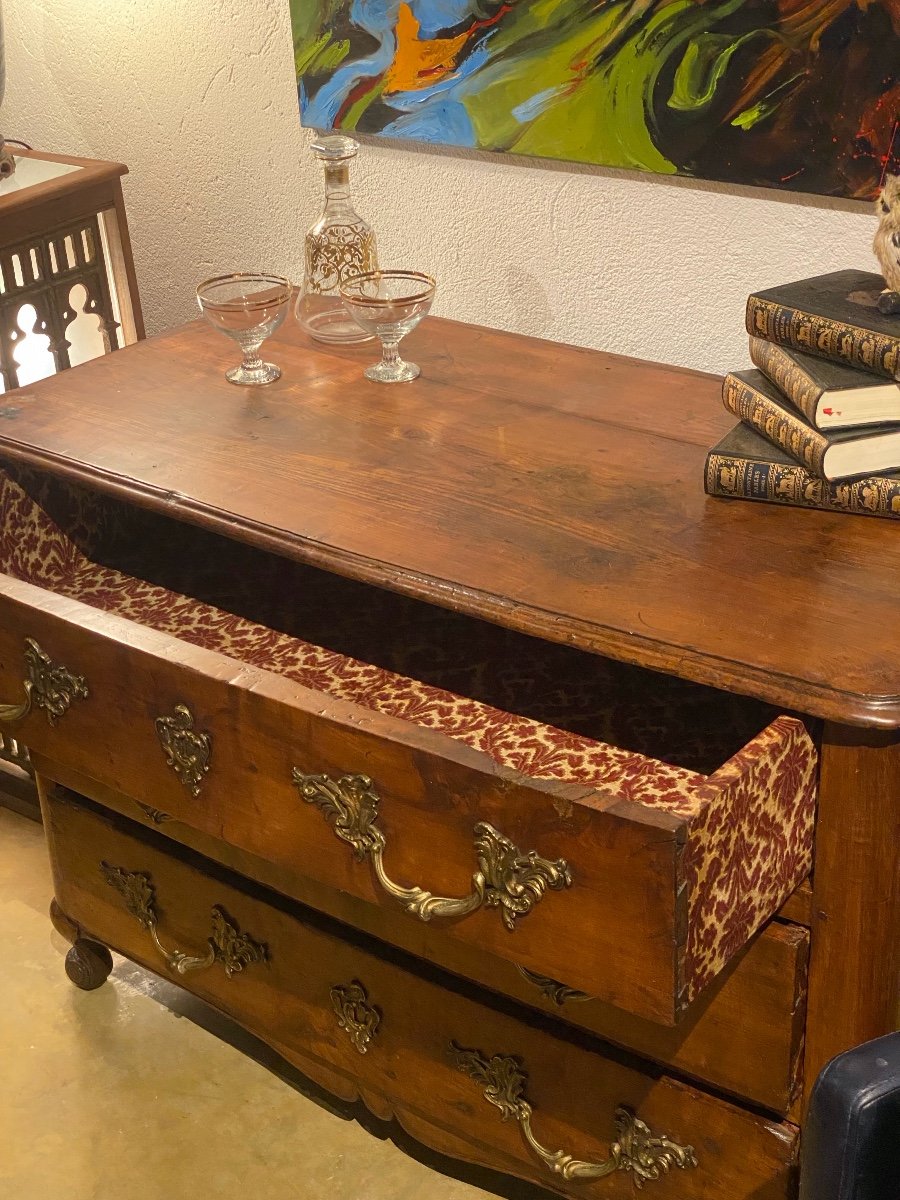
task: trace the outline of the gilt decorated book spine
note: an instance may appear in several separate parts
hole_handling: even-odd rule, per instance
[[[816,475],[824,475],[824,456],[830,442],[818,432],[807,425],[803,419],[781,407],[748,383],[733,374],[728,374],[723,383],[723,402],[727,409],[759,432],[768,440],[781,448]]]
[[[787,346],[891,378],[900,378],[900,335],[892,336],[806,312],[757,296],[749,296],[746,312],[746,325],[749,335]]]
[[[848,482],[830,482],[813,475],[798,464],[777,463],[726,454],[713,450],[708,455],[706,464],[705,491],[712,496],[746,499],[807,508],[900,519],[900,478],[874,477]]]
[[[821,388],[776,344],[757,337],[750,337],[750,357],[756,367],[772,380],[794,406],[803,413],[811,424],[816,424],[818,402],[821,396]]]

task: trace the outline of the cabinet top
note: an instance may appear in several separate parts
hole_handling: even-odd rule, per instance
[[[258,390],[233,387],[223,378],[234,357],[234,345],[198,321],[0,398],[0,454],[291,557],[530,633],[837,721],[900,728],[900,622],[897,618],[900,530],[892,521],[707,498],[703,492],[704,455],[733,422],[721,406],[719,378],[429,317],[403,344],[423,373],[414,383],[387,386],[366,382],[361,369],[377,357],[377,348],[325,349],[309,341],[291,319],[265,348],[284,370],[281,381]]]
[[[12,175],[0,181],[0,218],[4,244],[14,239],[15,235],[7,232],[6,222],[15,210],[43,205],[73,193],[111,184],[127,173],[127,167],[115,162],[51,154],[14,147],[17,169]]]

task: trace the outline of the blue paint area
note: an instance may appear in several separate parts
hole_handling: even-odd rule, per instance
[[[424,40],[430,40],[468,23],[482,18],[484,14],[477,11],[477,4],[470,0],[408,0],[410,8],[420,25],[420,37]]]
[[[512,115],[519,122],[524,124],[539,116],[560,93],[560,88],[548,88],[536,94],[512,109]]]
[[[395,52],[395,41],[392,29],[373,54],[338,68],[331,77],[319,89],[313,98],[301,96],[304,118],[309,125],[324,129],[334,127],[339,113],[347,98],[357,85],[365,79],[375,79],[388,69],[393,60]]]
[[[484,36],[469,53],[458,69],[427,88],[381,96],[383,106],[398,113],[397,119],[385,125],[379,132],[385,135],[462,146],[476,146],[475,130],[461,100],[473,90],[470,80],[489,61],[489,44],[493,30],[486,30]],[[379,46],[369,55],[336,69],[311,98],[301,82],[300,98],[304,121],[307,125],[324,129],[336,127],[339,115],[353,92],[363,80],[379,78],[390,66],[397,50],[393,26],[401,0],[354,0],[351,11],[354,22],[379,38]],[[410,6],[419,21],[419,10],[434,10],[441,13],[436,27],[439,31],[471,14],[471,0],[420,0]],[[423,28],[420,35],[423,39],[431,36]]]
[[[350,18],[353,24],[363,29],[377,38],[382,39],[386,36],[390,36],[397,22],[397,17],[401,0],[353,0],[350,11]]]
[[[380,131],[386,137],[404,137],[426,142],[466,147],[476,147],[475,131],[465,107],[459,102],[448,97],[432,101],[420,110],[406,113]]]

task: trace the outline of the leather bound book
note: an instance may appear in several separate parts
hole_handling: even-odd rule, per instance
[[[881,275],[855,270],[845,270],[775,287],[750,295],[746,310],[746,327],[750,335],[887,377],[900,378],[900,316],[880,314],[876,306],[877,298],[884,286]]]
[[[839,363],[817,357],[755,337],[750,337],[750,356],[755,366],[765,374],[814,427],[821,430],[856,427],[891,422],[900,422],[900,384]]]
[[[900,469],[900,426],[885,425],[867,428],[863,434],[858,430],[832,430],[826,433],[816,429],[786,400],[772,382],[758,370],[729,373],[723,383],[723,401],[726,408],[813,473],[829,480],[879,474]]]
[[[705,472],[705,491],[712,496],[760,501],[783,505],[900,519],[900,474],[875,476],[851,481],[829,482],[811,473],[747,426],[739,423],[708,453]]]

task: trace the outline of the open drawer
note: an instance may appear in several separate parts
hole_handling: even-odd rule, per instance
[[[600,682],[593,697],[577,691],[578,725],[602,692],[609,708],[620,693],[655,719],[644,722],[641,751],[522,715],[280,631],[89,559],[18,484],[3,477],[0,607],[0,714],[34,750],[187,825],[373,903],[401,908],[414,920],[437,921],[456,938],[644,1017],[671,1025],[810,871],[816,758],[813,742],[801,721],[716,692],[704,711],[692,685],[630,669],[604,682],[602,662],[583,656]],[[416,628],[455,662],[472,659],[484,630],[459,633],[455,615],[430,608]],[[706,711],[696,764],[648,754],[647,739],[678,748],[698,738],[698,714]],[[529,694],[531,665],[539,675],[540,644],[516,660],[510,696]],[[387,613],[375,640],[412,645],[410,627]],[[309,584],[317,622],[342,615]],[[561,711],[575,689],[560,686],[554,702]]]

